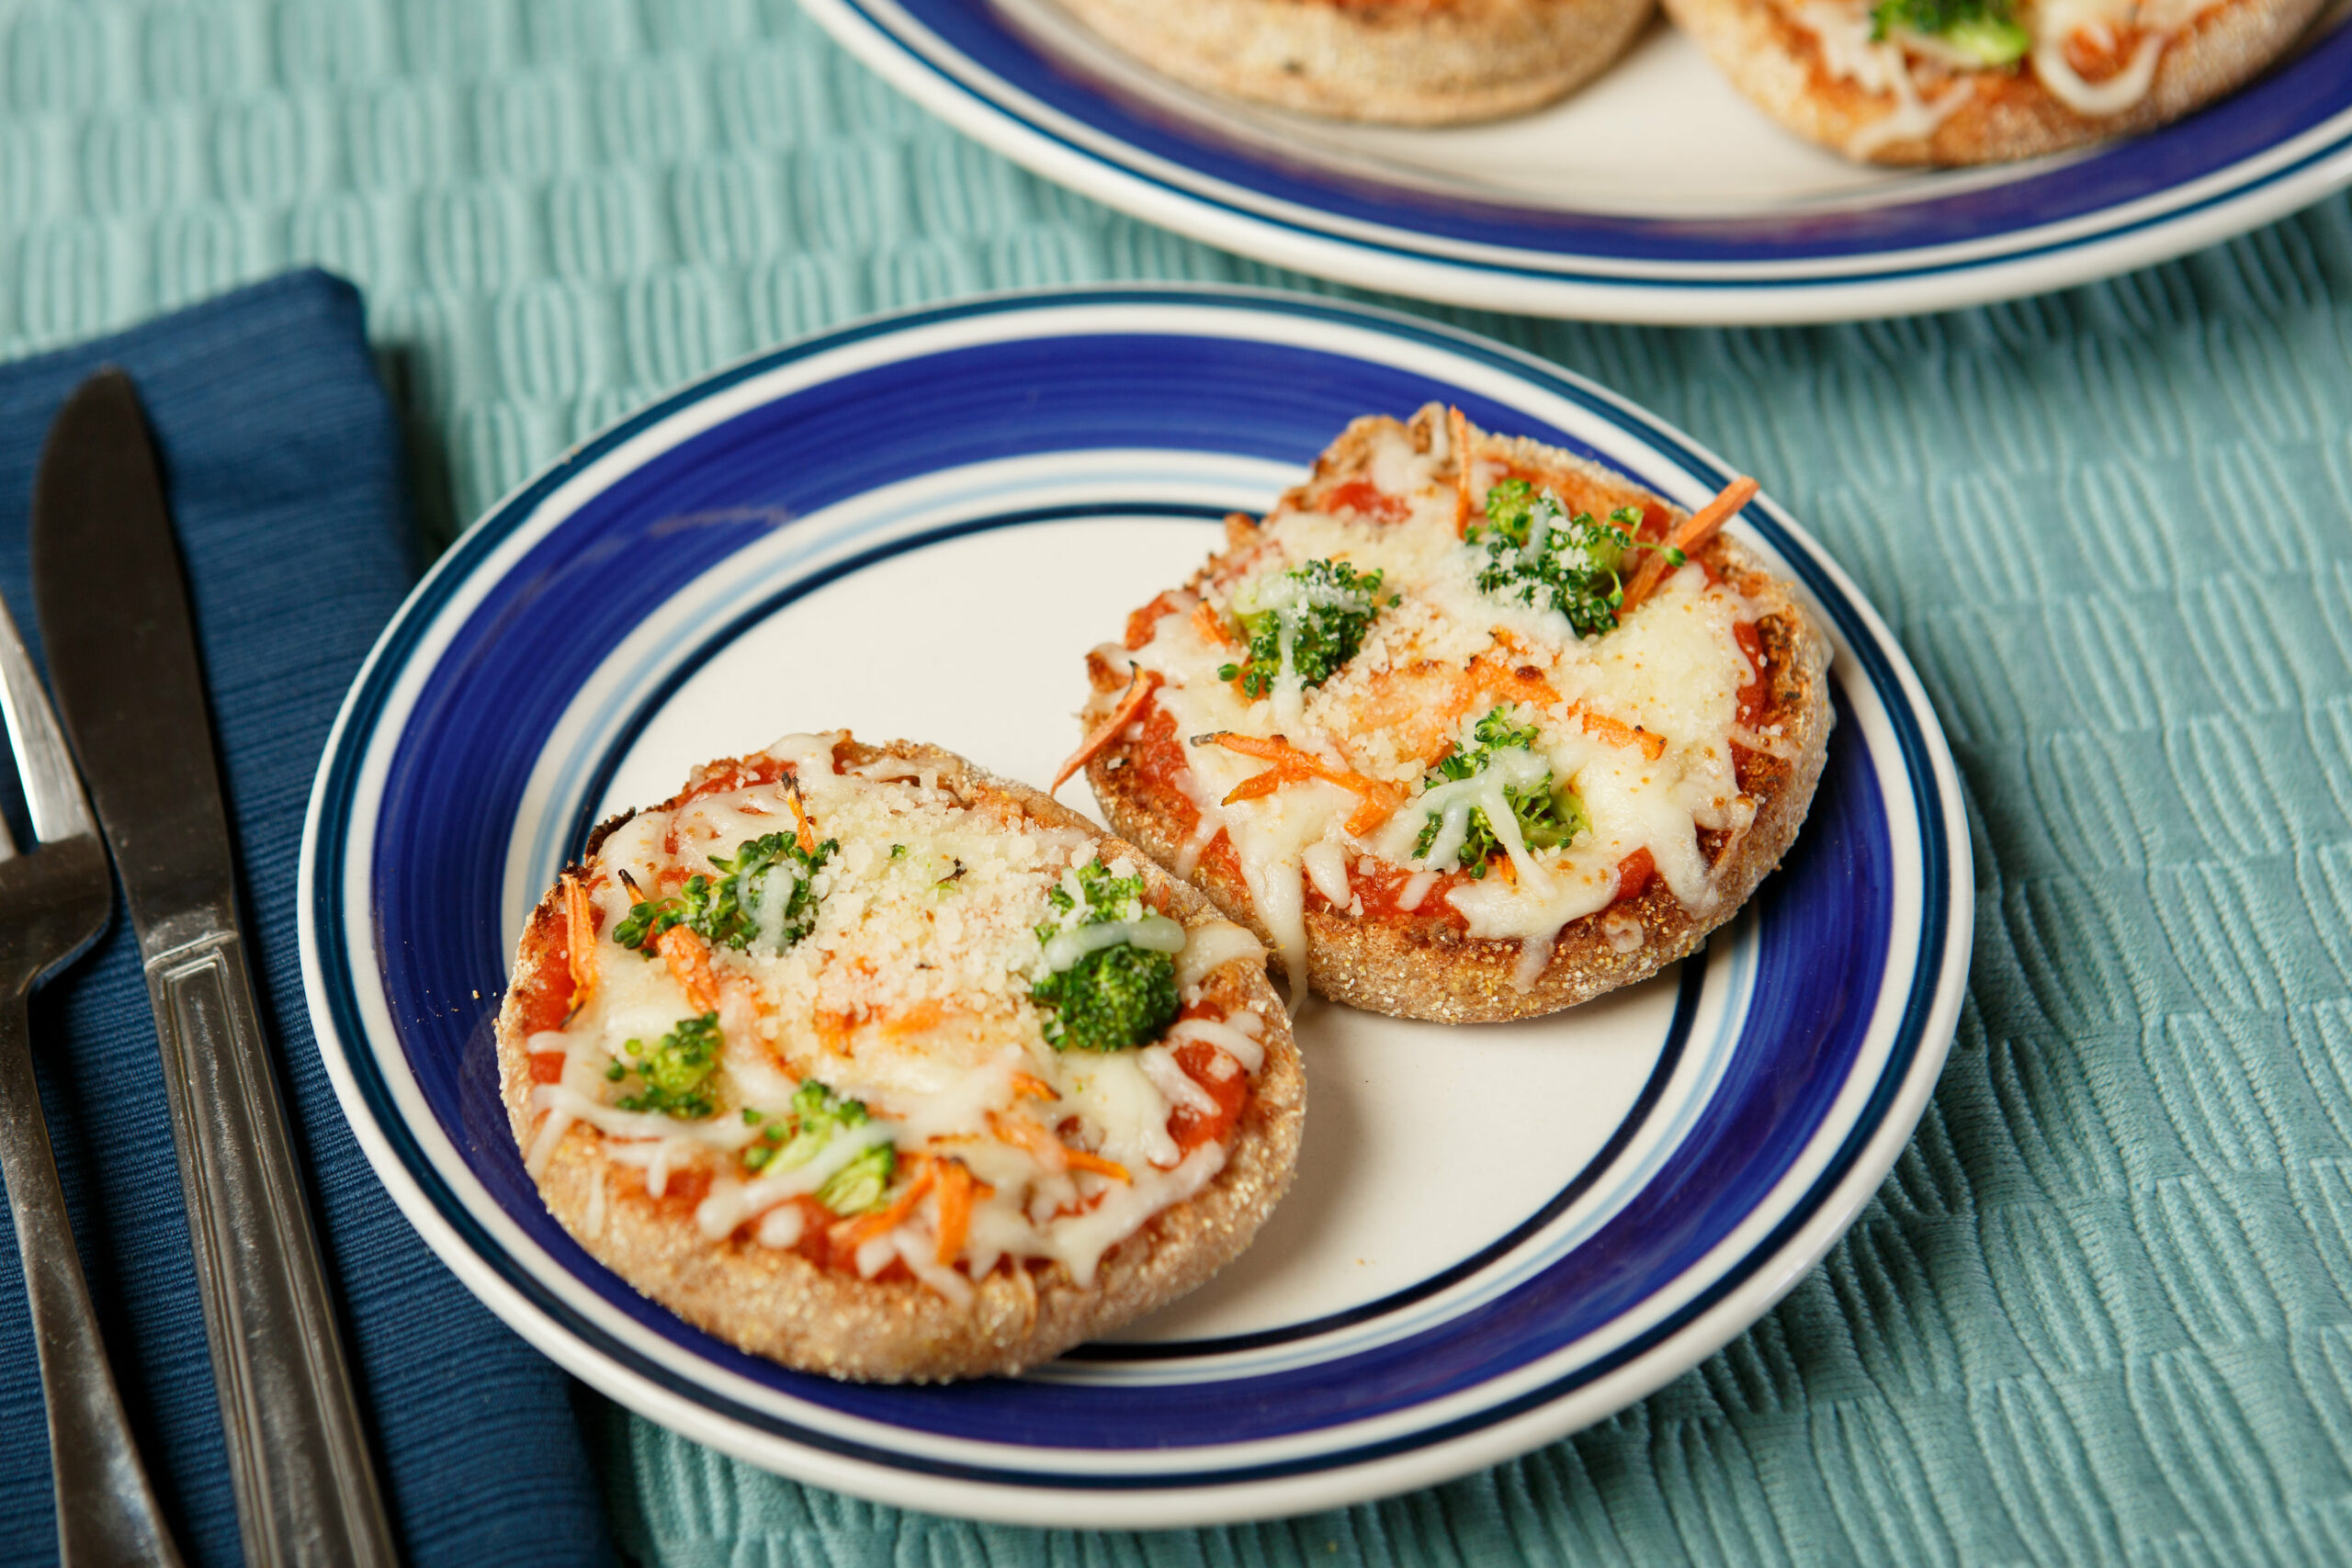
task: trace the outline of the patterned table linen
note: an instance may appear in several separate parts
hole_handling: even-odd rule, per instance
[[[2111,284],[1951,316],[1806,330],[1642,331],[1442,312],[1620,389],[1758,474],[1857,575],[1905,644],[1945,721],[1971,798],[1980,910],[1972,997],[1947,1073],[1914,1145],[1848,1241],[1748,1336],[1656,1397],[1569,1440],[1453,1486],[1321,1517],[1190,1534],[1089,1540],[941,1521],[795,1487],[608,1409],[596,1419],[621,1546],[658,1563],[2237,1563],[2352,1562],[2352,203],[2340,197],[2238,243]],[[750,350],[870,310],[998,288],[1124,277],[1314,284],[1150,230],[1039,182],[930,121],[820,38],[784,0],[442,0],[107,4],[0,4],[0,355],[61,344],[301,261],[331,265],[361,284],[443,535],[577,437],[662,389]]]

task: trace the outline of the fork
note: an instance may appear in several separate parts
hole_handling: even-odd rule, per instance
[[[27,1002],[33,988],[89,946],[107,924],[111,904],[111,872],[65,742],[6,603],[0,601],[0,705],[38,846],[23,854],[0,824],[0,1162],[28,1294],[47,1413],[60,1561],[69,1568],[136,1563],[181,1563],[139,1456],[99,1332],[70,1225],[32,1071]]]

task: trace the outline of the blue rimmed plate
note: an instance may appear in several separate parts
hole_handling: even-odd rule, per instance
[[[2339,3],[2291,58],[2238,95],[2160,131],[2056,159],[1925,174],[1857,166],[1794,138],[1740,98],[1690,43],[1660,21],[1598,81],[1553,108],[1486,126],[1430,130],[1353,126],[1269,110],[1181,87],[1109,49],[1049,0],[801,0],[805,10],[868,66],[956,129],[1044,175],[1152,222],[1241,253],[1344,282],[1475,307],[1584,319],[1747,323],[1831,320],[1947,309],[2055,288],[2157,262],[2246,231],[2352,181],[2352,29]]]
[[[1645,986],[1531,1024],[1446,1030],[1314,1006],[1302,1021],[1311,1100],[1298,1183],[1248,1256],[1194,1296],[1024,1379],[930,1388],[858,1387],[796,1374],[732,1350],[638,1296],[552,1224],[524,1173],[499,1101],[491,1028],[521,919],[595,819],[673,790],[689,764],[810,728],[934,739],[1012,776],[1042,780],[1074,737],[1085,649],[1213,547],[1225,512],[1262,509],[1351,416],[1451,400],[1482,424],[1589,452],[1687,504],[1718,489],[1725,465],[1623,400],[1527,355],[1421,321],[1274,294],[1138,289],[992,299],[885,319],[801,344],[717,375],[605,433],[507,500],[447,552],[386,632],[348,699],[318,775],[303,850],[303,958],[322,1053],[363,1147],[412,1222],[489,1306],[581,1378],[682,1432],[796,1477],[909,1506],[1034,1523],[1152,1526],[1307,1510],[1426,1483],[1513,1455],[1606,1414],[1687,1369],[1750,1322],[1819,1258],[1876,1188],[1923,1109],[1954,1027],[1971,940],[1971,877],[1961,798],[1941,734],[1903,656],[1849,581],[1769,499],[1748,508],[1742,535],[1792,576],[1831,634],[1838,722],[1813,817],[1782,869],[1703,953]]]

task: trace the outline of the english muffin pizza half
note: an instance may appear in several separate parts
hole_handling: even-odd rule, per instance
[[[1307,113],[1363,121],[1428,125],[1489,119],[1532,110],[1574,89],[1618,56],[1652,13],[1652,0],[1062,0],[1067,9],[1126,52],[1190,85]]]
[[[1049,799],[926,745],[862,745],[842,732],[786,737],[763,753],[707,765],[669,802],[606,822],[528,920],[497,1027],[503,1093],[526,1167],[553,1214],[602,1262],[689,1321],[750,1351],[837,1378],[926,1381],[1020,1371],[1193,1288],[1244,1247],[1291,1179],[1305,1100],[1299,1060],[1258,941],[1142,856]]]
[[[2018,159],[2154,129],[2234,90],[2284,52],[2324,7],[2324,0],[1665,0],[1668,12],[1747,96],[1791,129],[1855,159],[1898,164],[1963,164]]]
[[[1433,405],[1410,420],[1359,419],[1262,521],[1229,518],[1226,546],[1190,581],[1132,614],[1124,638],[1091,654],[1090,734],[1064,774],[1082,764],[1111,823],[1276,947],[1295,984],[1375,1012],[1448,1022],[1539,1016],[1652,975],[1732,916],[1791,845],[1810,807],[1831,726],[1826,641],[1782,583],[1718,527],[1756,489],[1745,479],[1691,516],[1596,464],[1528,440],[1496,438]]]

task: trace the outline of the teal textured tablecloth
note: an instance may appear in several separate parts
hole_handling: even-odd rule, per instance
[[[2213,1564],[2352,1562],[2352,205],[2340,197],[2237,243],[2108,285],[1942,318],[1807,330],[1645,331],[1441,313],[1539,352],[1641,400],[1758,474],[1858,577],[1911,653],[1944,720],[1970,795],[1980,907],[1971,1003],[1920,1135],[1852,1235],[1754,1331],[1668,1390],[1566,1442],[1434,1491],[1323,1517],[1192,1534],[1091,1540],[956,1524],[795,1487],[611,1411],[597,1431],[622,1548],[660,1563],[1793,1562]],[[0,356],[68,341],[301,261],[358,281],[445,530],[587,432],[660,389],[741,353],[867,311],[992,288],[1137,276],[1305,283],[1122,219],[1034,179],[930,121],[820,38],[784,0],[0,4]]]

